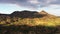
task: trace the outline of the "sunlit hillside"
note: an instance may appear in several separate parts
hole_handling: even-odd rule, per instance
[[[26,10],[22,11],[16,11],[11,14],[0,14],[0,24],[5,26],[16,25],[24,25],[35,26],[39,25],[46,26],[55,26],[60,25],[60,18],[57,17],[57,16],[49,14],[48,13],[44,11],[39,12],[33,11],[29,11]]]

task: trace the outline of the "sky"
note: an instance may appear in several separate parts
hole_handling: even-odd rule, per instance
[[[0,13],[10,14],[11,13],[15,11],[20,11],[25,10],[36,11],[40,12],[40,11],[44,10],[48,13],[58,16],[60,16],[60,0],[0,0]]]

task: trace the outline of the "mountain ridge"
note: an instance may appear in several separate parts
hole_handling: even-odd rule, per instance
[[[24,16],[24,15],[31,16],[31,15],[34,16],[34,15],[37,15],[41,17],[41,16],[46,16],[47,15],[55,16],[56,17],[55,15],[48,14],[47,12],[44,11],[38,12],[37,11],[28,11],[28,10],[24,10],[24,11],[14,11],[13,13],[10,14],[0,14],[0,16],[3,15],[3,16],[17,16],[18,17],[22,15]],[[19,15],[19,16],[18,16]]]

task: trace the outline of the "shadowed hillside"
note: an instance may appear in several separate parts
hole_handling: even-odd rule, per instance
[[[39,18],[44,17],[49,15],[49,16],[51,15],[44,11],[39,12],[35,11],[29,11],[25,10],[23,11],[16,11],[10,14],[0,14],[0,16],[5,17],[9,16],[10,17],[15,17],[26,18]],[[53,16],[52,14],[51,16]],[[54,17],[56,17],[55,15]]]
[[[11,14],[11,16],[15,17],[13,16],[17,17],[26,18],[40,18],[45,16],[47,15],[39,14],[38,12],[34,11],[30,11],[24,10],[26,11],[16,11]]]

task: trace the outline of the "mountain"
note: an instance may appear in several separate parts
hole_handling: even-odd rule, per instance
[[[59,25],[60,21],[59,22],[60,19],[58,18],[57,17],[57,16],[52,15],[44,11],[39,12],[35,11],[29,11],[26,10],[22,11],[16,11],[10,14],[0,14],[0,24],[2,24],[9,25],[7,24],[12,25],[25,25],[34,26],[39,25],[50,26],[54,26]]]
[[[22,11],[16,11],[11,14],[11,16],[13,16],[25,18],[37,18],[45,16],[45,15],[40,14],[36,11],[29,11],[26,10]]]
[[[46,15],[49,14],[43,10],[39,13],[41,14]]]
[[[60,34],[60,18],[54,15],[52,15],[44,11],[39,12],[33,11],[29,11],[25,10],[23,11],[16,11],[10,14],[0,14],[0,34]]]
[[[42,18],[45,19],[53,19],[58,17],[54,15],[52,15],[48,13],[43,10],[40,12],[38,12],[42,15],[46,15]]]
[[[37,18],[49,16],[49,17],[53,16],[51,17],[56,17],[56,16],[46,13],[48,12],[43,11],[39,12],[35,11],[29,11],[25,10],[23,11],[14,11],[13,13],[9,14],[0,14],[0,16],[2,16],[7,17],[5,16],[13,17],[17,17],[28,18]]]

